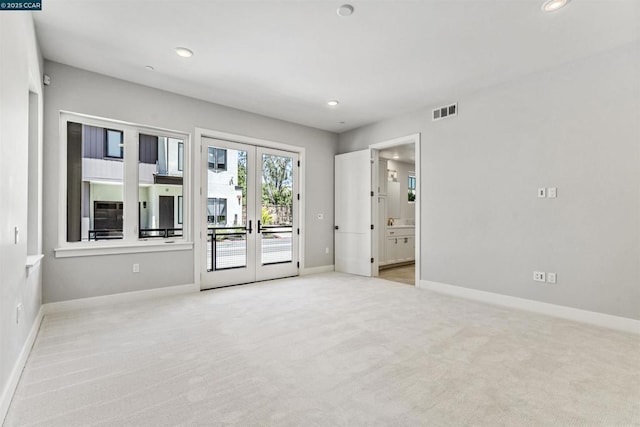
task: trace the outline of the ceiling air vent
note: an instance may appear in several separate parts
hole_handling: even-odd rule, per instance
[[[457,116],[458,110],[457,102],[453,104],[433,109],[432,114],[432,120],[435,121],[454,116]]]

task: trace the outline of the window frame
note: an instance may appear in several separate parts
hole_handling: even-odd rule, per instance
[[[213,150],[214,154],[214,158],[213,167],[211,167],[212,163],[207,158],[207,165],[208,169],[214,173],[226,172],[228,170],[227,153],[227,149],[223,148],[209,147],[209,150]],[[220,163],[219,162],[219,152],[224,152],[224,159],[223,168],[219,167]]]
[[[59,122],[59,156],[58,227],[58,241],[54,253],[56,258],[82,256],[90,256],[106,254],[148,252],[179,250],[189,250],[193,248],[193,225],[191,219],[191,191],[192,179],[190,175],[193,166],[191,160],[191,134],[186,132],[166,129],[65,111],[61,111]],[[123,132],[123,198],[124,208],[123,239],[71,242],[67,241],[67,122],[74,122]],[[139,185],[138,175],[139,155],[139,135],[142,133],[181,139],[184,145],[183,186],[182,194],[183,200],[183,236],[164,238],[145,239],[138,236]],[[105,156],[106,160],[113,158]]]
[[[104,148],[104,154],[103,158],[111,160],[124,160],[124,142],[125,144],[124,136],[124,132],[120,130],[116,129],[104,128],[105,135],[104,140],[105,147]],[[120,134],[121,146],[119,147],[120,151],[120,156],[113,156],[109,154],[109,132],[116,132]]]
[[[219,201],[224,201],[224,207],[225,215],[224,213],[225,222],[225,226],[227,221],[227,220],[228,200],[227,198],[215,197],[207,197],[207,211],[209,208],[209,202],[212,202],[212,204],[214,215],[207,215],[208,217],[213,216],[214,220],[213,222],[209,222],[209,218],[207,218],[207,224],[216,226],[220,225],[218,220],[220,216],[218,208],[220,205]]]
[[[408,189],[407,193],[408,203],[415,203],[415,199],[417,196],[417,183],[416,176],[415,172],[411,171],[410,171],[407,176],[407,185]],[[414,200],[409,200],[409,193],[413,191]],[[413,181],[413,188],[411,185]]]

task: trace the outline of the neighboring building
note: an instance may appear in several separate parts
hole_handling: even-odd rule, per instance
[[[208,170],[207,174],[208,184],[207,214],[209,226],[232,226],[244,223],[243,210],[242,189],[238,181],[238,151],[219,148],[209,147],[208,156]]]
[[[122,239],[124,210],[123,195],[124,136],[122,131],[78,124],[73,124],[81,128],[82,165],[81,202],[81,227],[80,240]],[[184,142],[179,139],[141,134],[139,138],[139,179],[138,229],[140,238],[182,236],[183,212],[183,192]],[[70,236],[77,235],[77,225],[70,223]]]

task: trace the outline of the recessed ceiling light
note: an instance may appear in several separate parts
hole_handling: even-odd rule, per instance
[[[542,9],[542,10],[546,12],[550,12],[555,11],[565,6],[569,3],[570,0],[548,0],[543,4]]]
[[[339,101],[335,100],[331,100],[327,102],[327,105],[332,106],[337,106],[339,103]]]
[[[354,11],[354,7],[352,5],[348,4],[344,4],[337,9],[337,14],[340,16],[344,17],[352,15]]]
[[[146,68],[145,69],[149,71],[154,71],[154,67],[149,65],[148,65],[144,67]]]
[[[193,51],[190,50],[190,49],[183,47],[176,47],[175,50],[178,55],[182,57],[187,58],[191,57],[193,55]]]
[[[399,155],[397,154],[393,154],[393,159],[399,159]]]

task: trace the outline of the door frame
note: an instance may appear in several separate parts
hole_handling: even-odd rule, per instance
[[[194,225],[194,281],[198,288],[202,289],[201,272],[201,260],[203,256],[202,252],[204,247],[202,240],[207,238],[200,229],[202,211],[197,207],[201,206],[202,198],[207,196],[202,194],[202,165],[200,161],[203,145],[203,137],[224,140],[237,143],[276,149],[297,153],[300,164],[298,182],[300,194],[300,200],[298,206],[298,213],[300,233],[299,238],[298,258],[300,265],[298,272],[303,272],[305,265],[305,237],[306,233],[305,222],[305,180],[306,170],[305,163],[306,159],[304,147],[258,138],[197,127],[195,131],[195,146],[191,154],[191,165],[194,165],[193,172],[194,181],[192,203],[192,216],[191,220]]]
[[[420,279],[421,262],[420,258],[421,248],[421,207],[423,195],[421,177],[421,152],[420,148],[421,134],[418,133],[383,141],[369,145],[369,149],[377,150],[414,143],[416,184],[417,182],[418,189],[415,205],[415,287],[419,287]],[[372,234],[373,243],[372,247],[375,252],[373,269],[374,273],[379,271],[379,262],[378,258],[379,250],[377,241]],[[374,162],[372,176],[372,187],[375,189],[379,188],[378,177],[378,162]],[[375,224],[379,224],[378,209],[372,209],[372,220]],[[378,158],[377,153],[373,157]],[[376,190],[376,197],[378,195]]]

